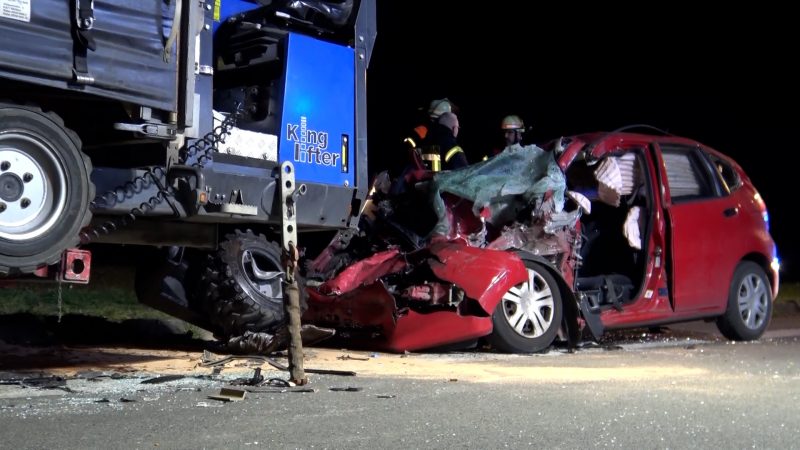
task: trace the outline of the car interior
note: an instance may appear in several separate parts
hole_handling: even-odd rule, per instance
[[[644,281],[645,271],[647,238],[650,227],[649,219],[652,208],[652,189],[645,174],[644,149],[606,156],[599,160],[579,156],[571,165],[566,172],[568,189],[582,194],[591,200],[591,212],[581,216],[581,238],[580,261],[576,281],[576,289],[587,298],[590,309],[597,311],[609,308],[622,309],[624,305],[636,299]]]

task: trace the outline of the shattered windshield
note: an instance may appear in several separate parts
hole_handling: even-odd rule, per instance
[[[552,152],[548,152],[535,145],[522,146],[516,143],[489,160],[454,171],[439,173],[434,177],[432,187],[432,198],[433,206],[438,218],[433,234],[447,235],[450,227],[442,194],[447,193],[472,201],[474,214],[483,216],[491,224],[500,226],[516,219],[519,212],[541,201],[546,192],[551,191],[556,213],[563,209],[566,180],[555,159]]]

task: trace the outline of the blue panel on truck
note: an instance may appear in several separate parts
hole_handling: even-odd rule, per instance
[[[230,17],[243,12],[258,8],[262,6],[253,0],[216,0],[214,3],[214,15],[213,32],[215,33],[220,24]]]
[[[296,180],[352,187],[354,183],[354,143],[355,72],[354,50],[348,47],[321,41],[302,35],[291,33],[288,42],[279,151],[281,161],[290,161],[294,164]]]

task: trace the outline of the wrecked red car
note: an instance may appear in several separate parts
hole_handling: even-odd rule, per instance
[[[728,157],[694,140],[664,134],[654,135],[619,131],[565,137],[545,147],[512,145],[490,160],[455,171],[436,173],[414,170],[397,180],[378,177],[358,231],[343,231],[307,268],[309,299],[304,321],[336,329],[339,336],[357,345],[393,351],[417,350],[485,339],[499,351],[527,353],[545,350],[560,336],[575,346],[585,330],[598,339],[606,329],[638,327],[701,319],[715,319],[722,334],[733,340],[748,340],[760,337],[768,325],[779,282],[777,251],[769,232],[767,206],[740,166]]]

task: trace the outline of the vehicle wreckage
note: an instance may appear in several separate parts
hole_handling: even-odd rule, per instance
[[[489,160],[456,171],[432,173],[419,166],[393,181],[384,173],[376,178],[358,230],[342,230],[319,256],[306,264],[308,306],[303,322],[336,329],[340,338],[357,345],[393,351],[412,351],[486,339],[496,350],[527,353],[547,350],[560,334],[573,347],[585,333],[598,339],[606,328],[627,328],[714,317],[727,338],[742,340],[758,338],[767,326],[778,283],[776,250],[765,223],[766,207],[740,167],[730,159],[698,142],[674,136],[616,132],[581,135],[555,141],[543,147],[513,145]],[[730,218],[730,208],[737,208],[734,219],[721,224],[716,216]],[[736,242],[723,241],[725,235],[737,237]]]

